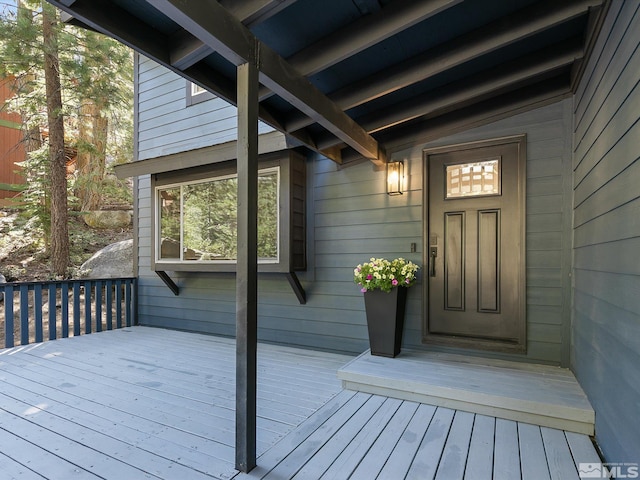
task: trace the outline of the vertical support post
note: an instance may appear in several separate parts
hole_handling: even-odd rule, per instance
[[[257,338],[257,217],[258,153],[258,70],[256,61],[243,64],[237,67],[238,119],[237,166],[238,174],[237,221],[236,322],[236,469],[247,473],[256,466]]]

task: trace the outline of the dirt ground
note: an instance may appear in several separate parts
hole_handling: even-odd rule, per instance
[[[45,245],[40,238],[42,234],[33,227],[33,221],[20,218],[16,210],[0,210],[0,271],[6,278],[8,282],[15,282],[49,280],[53,279],[49,267],[49,258],[46,253]],[[122,240],[131,239],[133,233],[131,227],[111,230],[99,230],[88,227],[78,216],[70,215],[69,220],[70,254],[70,275],[73,279],[80,266],[96,252],[108,245]]]

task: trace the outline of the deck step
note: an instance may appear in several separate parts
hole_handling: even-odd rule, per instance
[[[459,355],[413,350],[404,350],[397,358],[373,357],[368,350],[338,370],[338,377],[342,382],[345,389],[383,395],[471,412],[589,435],[594,435],[595,414],[585,394],[570,370],[557,367]]]

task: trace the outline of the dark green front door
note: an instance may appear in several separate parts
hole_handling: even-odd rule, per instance
[[[428,229],[425,248],[427,259],[426,271],[428,290],[426,340],[476,348],[517,351],[524,351],[526,334],[524,272],[524,143],[521,138],[458,147],[427,153]]]

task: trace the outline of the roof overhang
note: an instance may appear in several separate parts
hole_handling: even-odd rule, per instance
[[[48,0],[74,18],[74,22],[105,33],[230,102],[236,104],[236,66],[248,62],[257,65],[261,84],[259,118],[287,136],[291,144],[303,145],[338,162],[364,157],[381,166],[386,160],[386,151],[406,143],[408,135],[418,136],[427,131],[447,132],[442,125],[455,123],[459,129],[466,111],[482,123],[483,111],[488,122],[498,111],[507,112],[516,98],[521,110],[540,105],[541,97],[556,99],[571,94],[608,5],[604,0],[420,0],[322,0],[195,0]]]

